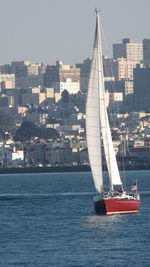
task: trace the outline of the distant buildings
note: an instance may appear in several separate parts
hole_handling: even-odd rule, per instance
[[[126,38],[127,39],[123,39],[121,44],[113,44],[113,57],[114,59],[121,58],[125,58],[130,61],[142,61],[143,59],[143,45],[142,43],[138,43],[133,40]]]
[[[38,166],[44,165],[87,164],[88,159],[86,143],[85,120],[85,108],[91,62],[91,58],[87,58],[81,63],[77,63],[75,67],[65,64],[61,61],[57,61],[55,65],[46,65],[42,63],[32,63],[29,61],[16,61],[0,66],[0,114],[12,114],[14,124],[9,128],[10,132],[10,143],[5,143],[2,150],[2,145],[0,148],[0,162],[6,166],[15,166],[15,164]],[[113,57],[103,56],[104,76],[105,87],[106,91],[105,96],[106,106],[109,108],[111,121],[114,133],[113,138],[116,145],[116,151],[121,151],[119,148],[120,140],[118,140],[119,134],[129,139],[130,149],[139,144],[150,144],[149,137],[150,121],[150,39],[144,39],[142,43],[138,43],[128,38],[123,40],[122,43],[113,45]],[[14,144],[13,137],[24,121],[30,121],[43,131],[52,129],[59,134],[53,138],[35,136],[23,144],[20,142],[16,141],[16,150],[14,150]],[[126,135],[129,131],[131,138]],[[8,122],[6,122],[5,129],[7,129]]]
[[[73,82],[80,82],[80,70],[79,68],[75,68],[69,65],[64,65],[62,61],[57,61],[56,64],[56,66],[47,66],[44,78],[44,85],[47,87],[52,87],[56,84],[55,83],[65,82],[69,77],[72,81]]]

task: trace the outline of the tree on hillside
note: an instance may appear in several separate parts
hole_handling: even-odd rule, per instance
[[[24,142],[29,140],[33,137],[37,137],[45,139],[58,138],[59,138],[59,134],[55,129],[51,128],[47,129],[43,129],[37,126],[33,123],[29,121],[26,121],[22,123],[21,127],[17,130],[15,135],[14,138],[15,141],[19,141]]]
[[[69,94],[67,90],[64,90],[61,95],[62,102],[65,104],[67,104],[69,101]]]
[[[29,140],[33,137],[41,137],[42,135],[42,130],[37,126],[33,123],[29,121],[26,121],[22,123],[20,128],[17,130],[15,135],[14,138],[15,141],[19,141],[23,142]]]
[[[48,129],[44,129],[42,134],[42,138],[45,139],[59,138],[60,136],[60,134],[58,133],[56,129],[52,128],[46,128]]]

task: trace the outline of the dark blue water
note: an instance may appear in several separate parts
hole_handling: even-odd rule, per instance
[[[99,216],[95,215],[93,207],[93,195],[94,189],[90,173],[27,174],[5,175],[0,175],[0,267],[60,267],[75,267],[79,266],[94,267],[102,266],[107,267],[134,266],[143,267],[150,266],[150,171],[143,171],[139,172],[127,172],[127,188],[138,178],[138,186],[141,192],[141,210],[139,214],[133,215],[107,216]]]

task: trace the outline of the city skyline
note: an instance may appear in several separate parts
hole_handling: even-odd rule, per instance
[[[145,0],[142,2],[139,0],[126,1],[125,5],[118,0],[113,1],[113,4],[103,0],[101,2],[97,0],[92,1],[86,0],[72,2],[68,0],[64,0],[63,2],[47,0],[42,1],[28,0],[25,2],[21,2],[17,0],[12,1],[12,2],[1,0],[1,10],[3,10],[0,18],[1,28],[1,58],[0,65],[10,63],[11,61],[26,60],[36,63],[42,62],[46,64],[55,64],[56,60],[60,59],[69,64],[74,65],[75,63],[82,62],[85,58],[90,57],[92,52],[91,48],[93,40],[93,31],[95,20],[94,8],[97,7],[101,9],[101,14],[103,27],[108,45],[110,53],[112,52],[112,43],[120,43],[122,39],[127,37],[135,39],[137,42],[141,42],[145,38],[150,38],[148,27],[150,18],[149,17],[149,11],[150,3]]]

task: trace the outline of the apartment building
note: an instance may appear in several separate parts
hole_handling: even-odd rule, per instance
[[[143,59],[143,43],[136,42],[133,40],[129,38],[127,38],[122,40],[122,43],[117,44],[113,44],[113,58],[115,59],[124,57],[125,58],[130,61],[142,61]]]

